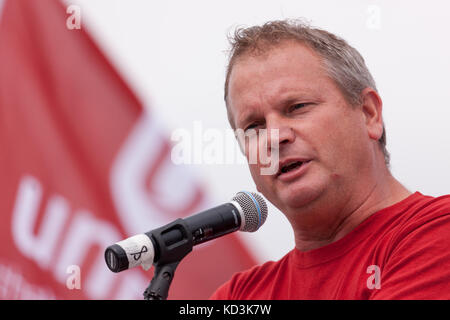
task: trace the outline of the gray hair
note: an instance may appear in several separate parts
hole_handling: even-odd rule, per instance
[[[227,68],[224,95],[225,102],[227,103],[229,81],[232,69],[238,58],[248,54],[258,55],[265,52],[283,41],[294,40],[306,45],[316,52],[322,59],[326,72],[337,85],[346,99],[351,105],[356,106],[361,104],[361,93],[365,88],[369,87],[377,91],[375,82],[367,67],[363,58],[358,51],[341,38],[327,31],[312,27],[300,20],[279,20],[267,22],[261,26],[255,26],[247,28],[237,28],[233,36],[229,37],[231,48],[229,54],[229,62]],[[385,163],[389,166],[390,156],[386,148],[386,131],[383,123],[383,132],[379,142],[385,158]],[[232,127],[234,127],[230,110],[228,110],[228,116]]]

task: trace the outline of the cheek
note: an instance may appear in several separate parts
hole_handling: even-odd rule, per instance
[[[328,159],[334,155],[338,152],[343,141],[345,141],[344,137],[344,133],[342,127],[336,117],[327,116],[315,122],[310,124],[308,128],[305,128],[304,132],[306,132],[307,137],[304,138],[313,148],[323,160]]]
[[[355,126],[352,119],[341,114],[330,114],[325,116],[321,117],[320,121],[311,124],[305,131],[307,134],[307,139],[317,156],[321,165],[326,167],[331,173],[332,180],[339,180],[340,176],[341,168],[346,165],[353,162],[352,160],[358,152],[361,138],[361,133]]]
[[[268,144],[269,143],[267,139],[266,133],[265,131],[249,138],[245,138],[245,143],[239,145],[245,145],[244,149],[244,153],[251,170],[255,170],[259,167],[271,167],[275,164],[278,164],[279,156],[278,158],[278,153],[271,153]]]
[[[339,172],[343,172],[349,168],[352,171],[359,167],[361,161],[363,161],[365,157],[367,144],[364,137],[364,129],[356,120],[349,118],[341,122],[329,123],[330,130],[328,136],[322,140],[324,148],[326,148],[328,164],[336,169],[331,177],[334,180],[339,180],[340,176]]]
[[[261,174],[261,166],[249,164],[249,167],[251,175],[256,186],[258,191],[264,194],[266,194],[272,190],[273,185],[273,181],[272,176],[268,175],[265,175]]]
[[[341,177],[341,174],[334,172],[330,175],[332,181],[338,183],[341,179],[342,175]]]
[[[264,176],[260,174],[261,167],[256,164],[249,164],[249,167],[251,175],[256,184],[258,185],[258,182],[262,182],[264,177]]]

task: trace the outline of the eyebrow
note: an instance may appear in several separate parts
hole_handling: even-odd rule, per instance
[[[253,108],[251,111],[247,111],[241,116],[237,119],[236,123],[236,127],[239,128],[240,126],[240,124],[244,124],[248,123],[251,119],[256,117],[255,114],[256,112]]]

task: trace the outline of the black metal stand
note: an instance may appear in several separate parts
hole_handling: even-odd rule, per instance
[[[175,270],[179,263],[179,262],[169,264],[165,265],[156,267],[155,270],[154,275],[148,287],[145,291],[143,295],[145,300],[166,300],[168,296],[168,292],[173,278]]]
[[[155,267],[154,275],[149,285],[143,294],[145,300],[166,300],[168,296],[168,292],[176,269],[178,265],[187,254],[192,251],[193,245],[193,236],[189,231],[188,227],[183,219],[177,219],[174,222],[155,230],[149,235],[156,248],[158,249]]]

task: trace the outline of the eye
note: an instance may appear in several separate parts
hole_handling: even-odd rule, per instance
[[[305,107],[311,103],[297,103],[299,104],[295,104],[289,107],[288,111],[291,112],[302,108]]]
[[[258,123],[253,123],[245,127],[244,131],[250,130],[251,129],[255,129],[258,125]]]

